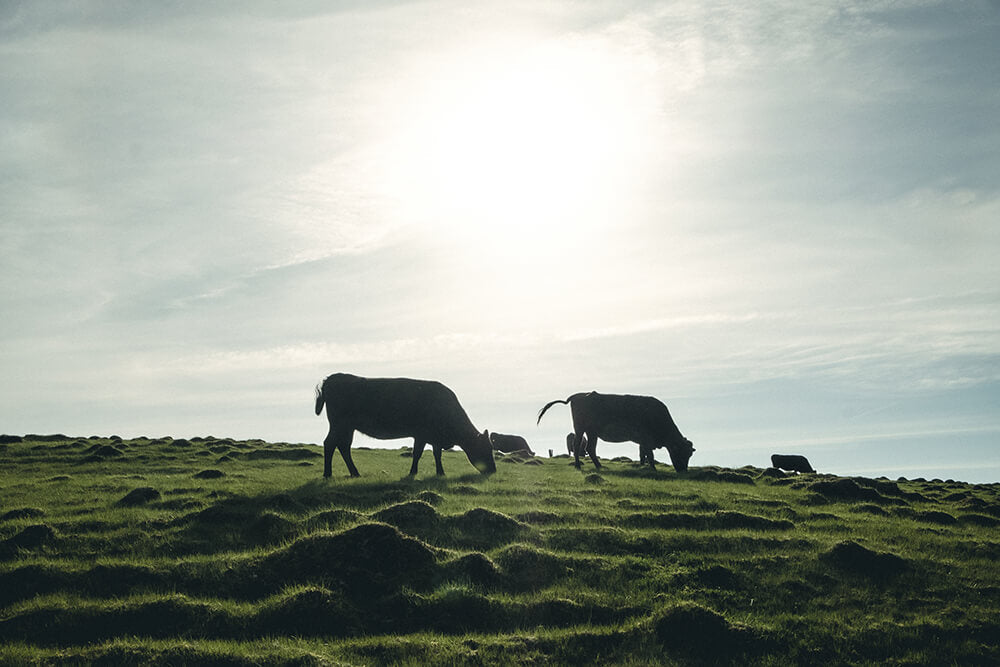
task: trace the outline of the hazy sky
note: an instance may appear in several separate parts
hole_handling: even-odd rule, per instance
[[[238,437],[320,443],[327,423],[313,414],[313,386],[331,372],[440,379],[456,391],[477,427],[525,435],[537,450],[559,449],[570,424],[569,409],[557,405],[536,428],[534,415],[545,402],[583,390],[656,395],[697,448],[691,465],[766,465],[770,453],[803,453],[823,472],[1000,482],[1000,2],[512,2],[0,3],[0,432]],[[637,454],[634,446],[602,446],[602,455]]]

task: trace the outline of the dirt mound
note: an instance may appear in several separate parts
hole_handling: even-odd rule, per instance
[[[859,485],[854,479],[843,478],[835,480],[814,482],[805,487],[828,501],[861,501],[870,503],[883,504],[891,502],[889,498],[885,497],[874,488]]]
[[[53,528],[45,524],[36,524],[27,527],[12,537],[4,541],[1,545],[9,549],[34,549],[54,542],[56,538],[56,534]]]
[[[25,518],[35,518],[45,516],[45,511],[39,508],[29,507],[27,508],[20,508],[9,511],[0,516],[0,521],[4,521]]]
[[[694,579],[702,586],[724,590],[733,590],[741,587],[741,580],[738,574],[729,568],[718,564],[707,567],[699,568],[694,574]]]
[[[421,492],[416,496],[417,500],[423,501],[433,506],[440,504],[443,500],[443,496],[433,491],[426,490]]]
[[[349,591],[354,599],[381,595],[405,585],[415,589],[427,586],[437,570],[434,554],[427,545],[386,524],[368,522],[337,534],[319,533],[302,538],[264,558],[260,566],[263,571],[271,573],[269,577],[272,581],[295,581],[319,583],[335,582]]]
[[[291,448],[255,449],[247,452],[246,456],[247,460],[281,460],[298,461],[315,458],[321,458],[322,454],[319,448],[297,447],[289,447]]]
[[[439,524],[440,518],[436,510],[429,503],[419,500],[414,500],[390,506],[373,514],[372,518],[397,527],[405,532],[430,528]]]
[[[885,578],[897,575],[910,569],[906,560],[894,554],[870,550],[853,541],[848,540],[839,543],[820,556],[821,559],[838,568],[850,572],[875,578]]]
[[[753,485],[755,482],[753,478],[753,473],[743,473],[730,470],[719,470],[708,467],[690,471],[688,475],[689,479],[700,481],[707,481]]]
[[[503,606],[493,602],[489,597],[464,587],[448,587],[430,596],[409,596],[406,600],[407,616],[411,619],[406,630],[413,631],[422,630],[434,632],[461,632],[484,631],[492,625],[505,623]]]
[[[873,504],[863,504],[851,507],[850,511],[857,513],[865,513],[880,516],[889,516],[889,512],[877,505]]]
[[[445,567],[450,579],[461,580],[466,579],[471,583],[475,585],[490,588],[496,586],[501,580],[501,574],[493,561],[483,554],[478,552],[472,552],[447,563]]]
[[[307,524],[310,529],[321,528],[335,528],[347,523],[356,521],[365,517],[361,513],[351,510],[341,509],[323,511],[308,518]]]
[[[690,660],[722,663],[733,659],[748,650],[754,642],[753,633],[744,626],[731,623],[723,616],[712,610],[693,603],[683,603],[655,613],[651,620],[652,630],[658,641],[671,653],[679,654]]]
[[[953,515],[942,511],[929,510],[927,511],[919,511],[915,512],[912,518],[918,521],[940,525],[954,525],[959,522]]]
[[[262,544],[272,544],[282,541],[294,533],[296,529],[296,523],[274,513],[265,511],[245,527],[245,533],[251,542]]]
[[[161,496],[160,492],[154,488],[150,487],[138,487],[130,492],[116,503],[119,506],[130,506],[128,507],[138,506],[152,501],[159,500]]]
[[[584,481],[589,484],[600,485],[605,484],[607,480],[602,476],[596,473],[592,473],[585,476]]]
[[[503,569],[507,580],[514,588],[522,590],[537,590],[550,584],[556,579],[569,573],[571,569],[562,558],[550,552],[538,549],[532,546],[521,544],[516,544],[505,548],[497,554],[497,561]]]
[[[564,518],[560,515],[555,513],[538,510],[534,510],[519,514],[516,518],[522,522],[530,524],[538,524],[542,525],[562,522]]]
[[[85,463],[94,462],[101,462],[110,459],[120,458],[125,456],[124,452],[112,445],[95,445],[85,451],[91,452],[80,461]]]
[[[511,541],[527,530],[527,526],[504,514],[483,508],[474,508],[463,514],[449,519],[450,524],[460,532],[465,540],[476,543],[493,544],[498,544]]]
[[[293,513],[302,513],[305,509],[304,505],[289,494],[285,493],[280,493],[264,497],[260,499],[260,506],[280,512]]]
[[[268,634],[275,631],[294,636],[324,636],[339,637],[355,635],[359,630],[360,622],[358,612],[344,595],[336,593],[322,587],[310,586],[289,593],[267,602],[259,612],[257,620],[262,628],[267,628]]]
[[[194,474],[193,477],[197,479],[217,479],[225,476],[225,473],[223,471],[216,469],[206,469]]]

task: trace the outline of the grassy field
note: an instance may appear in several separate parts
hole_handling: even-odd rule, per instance
[[[668,465],[651,472],[623,459],[577,471],[566,459],[499,458],[497,475],[480,477],[460,452],[444,455],[445,478],[433,477],[433,457],[425,455],[418,478],[408,479],[408,450],[355,450],[361,479],[347,479],[338,455],[333,479],[323,481],[318,447],[210,438],[186,440],[28,436],[0,444],[0,664],[504,664],[549,663],[678,664],[1000,664],[1000,487],[938,480],[875,480],[815,475],[786,476],[774,470],[697,468],[678,476]]]

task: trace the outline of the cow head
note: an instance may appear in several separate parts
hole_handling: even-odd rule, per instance
[[[667,445],[668,452],[673,466],[677,472],[686,472],[688,468],[688,463],[695,449],[692,442],[682,436],[674,443]]]
[[[477,469],[482,474],[490,474],[496,472],[496,467],[493,455],[493,448],[491,442],[490,434],[485,429],[482,433],[478,434],[472,442],[468,443],[464,448],[467,455],[470,461]]]

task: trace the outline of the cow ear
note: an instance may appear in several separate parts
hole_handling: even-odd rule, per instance
[[[483,434],[485,437],[489,438],[489,434],[488,429],[484,429]]]

